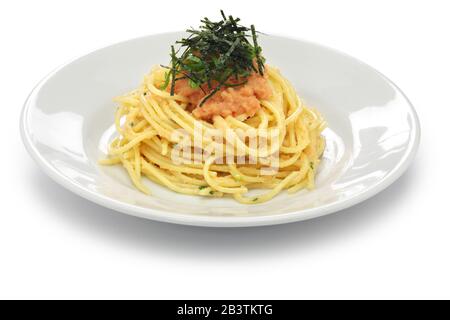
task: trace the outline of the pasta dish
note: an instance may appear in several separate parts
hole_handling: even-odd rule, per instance
[[[216,23],[205,17],[199,29],[187,30],[188,36],[179,41],[170,49],[170,64],[155,67],[147,74],[139,87],[132,91],[114,99],[119,105],[114,117],[117,136],[110,144],[108,157],[99,161],[103,165],[123,165],[136,188],[146,194],[151,194],[150,188],[146,185],[144,177],[179,193],[209,197],[232,197],[240,203],[249,204],[262,203],[271,199],[284,190],[291,193],[304,189],[314,189],[316,172],[326,144],[321,134],[326,125],[318,111],[304,105],[291,84],[276,68],[267,64],[258,41],[258,34],[253,25],[249,28],[240,24],[240,19],[222,13],[222,20]]]

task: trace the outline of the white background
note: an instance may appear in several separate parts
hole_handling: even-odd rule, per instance
[[[0,5],[0,143],[1,147],[0,166],[0,298],[325,298],[450,298],[450,187],[449,183],[450,51],[449,33],[450,27],[448,1],[229,1],[52,1],[2,1]],[[246,229],[209,229],[163,224],[122,215],[84,200],[60,187],[40,172],[26,152],[20,139],[18,122],[21,107],[30,90],[48,72],[71,59],[112,43],[147,34],[178,30],[197,25],[202,16],[218,17],[219,4],[225,11],[256,25],[260,30],[302,38],[334,47],[361,59],[384,73],[401,87],[416,107],[422,126],[422,141],[416,160],[405,175],[384,192],[361,204],[337,214],[309,221],[280,226]]]

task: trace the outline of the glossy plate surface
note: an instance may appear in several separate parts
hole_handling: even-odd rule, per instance
[[[316,108],[323,114],[329,125],[324,132],[327,145],[316,182],[318,187],[312,191],[303,191],[293,195],[283,193],[267,203],[256,205],[242,205],[231,199],[202,198],[178,194],[149,182],[153,195],[147,196],[135,190],[122,167],[99,167],[96,161],[105,155],[107,145],[114,135],[113,118],[115,106],[111,98],[136,88],[153,65],[168,62],[168,47],[184,33],[169,33],[130,40],[93,52],[70,63],[51,73],[33,90],[25,104],[21,120],[21,133],[26,148],[42,169],[58,183],[85,198],[115,210],[145,218],[175,223],[206,226],[252,226],[284,223],[308,219],[332,213],[360,202],[374,195],[395,181],[406,169],[411,162],[419,144],[420,128],[416,113],[404,94],[388,79],[367,65],[349,56],[313,43],[277,36],[261,36],[261,44],[268,62],[279,69],[290,80],[305,103]]]

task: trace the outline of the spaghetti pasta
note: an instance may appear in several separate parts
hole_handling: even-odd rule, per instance
[[[101,165],[122,164],[136,188],[147,194],[151,192],[142,180],[145,177],[178,193],[210,197],[220,197],[229,196],[244,204],[257,204],[270,200],[283,190],[293,193],[305,188],[312,189],[317,168],[326,143],[320,133],[326,125],[322,117],[316,110],[304,106],[290,83],[273,67],[265,66],[267,80],[272,92],[271,97],[260,101],[260,107],[254,116],[248,117],[214,115],[209,121],[196,118],[189,109],[189,99],[185,96],[177,94],[172,95],[161,87],[165,81],[166,73],[164,68],[156,67],[145,77],[143,83],[136,90],[115,99],[119,105],[115,117],[115,124],[118,135],[110,144],[108,158],[99,161]],[[255,196],[246,195],[252,189],[270,189]],[[200,141],[196,141],[198,132],[202,133]],[[253,133],[248,135],[241,135],[245,131]],[[216,139],[219,133],[221,139]]]

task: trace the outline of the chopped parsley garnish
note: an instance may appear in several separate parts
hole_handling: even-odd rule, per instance
[[[234,87],[244,85],[252,72],[264,75],[264,58],[261,54],[262,50],[257,41],[257,31],[253,25],[249,28],[239,24],[240,19],[232,16],[227,16],[221,10],[222,21],[214,22],[205,17],[201,21],[202,25],[197,29],[188,29],[189,36],[176,42],[180,47],[177,51],[171,45],[171,66],[162,66],[170,70],[166,73],[165,81],[160,88],[165,89],[170,85],[170,94],[174,95],[175,82],[181,79],[188,79],[189,85],[193,88],[199,88],[206,94],[198,106],[203,104],[223,87]]]
[[[199,190],[202,190],[208,187],[209,186],[199,186]]]

